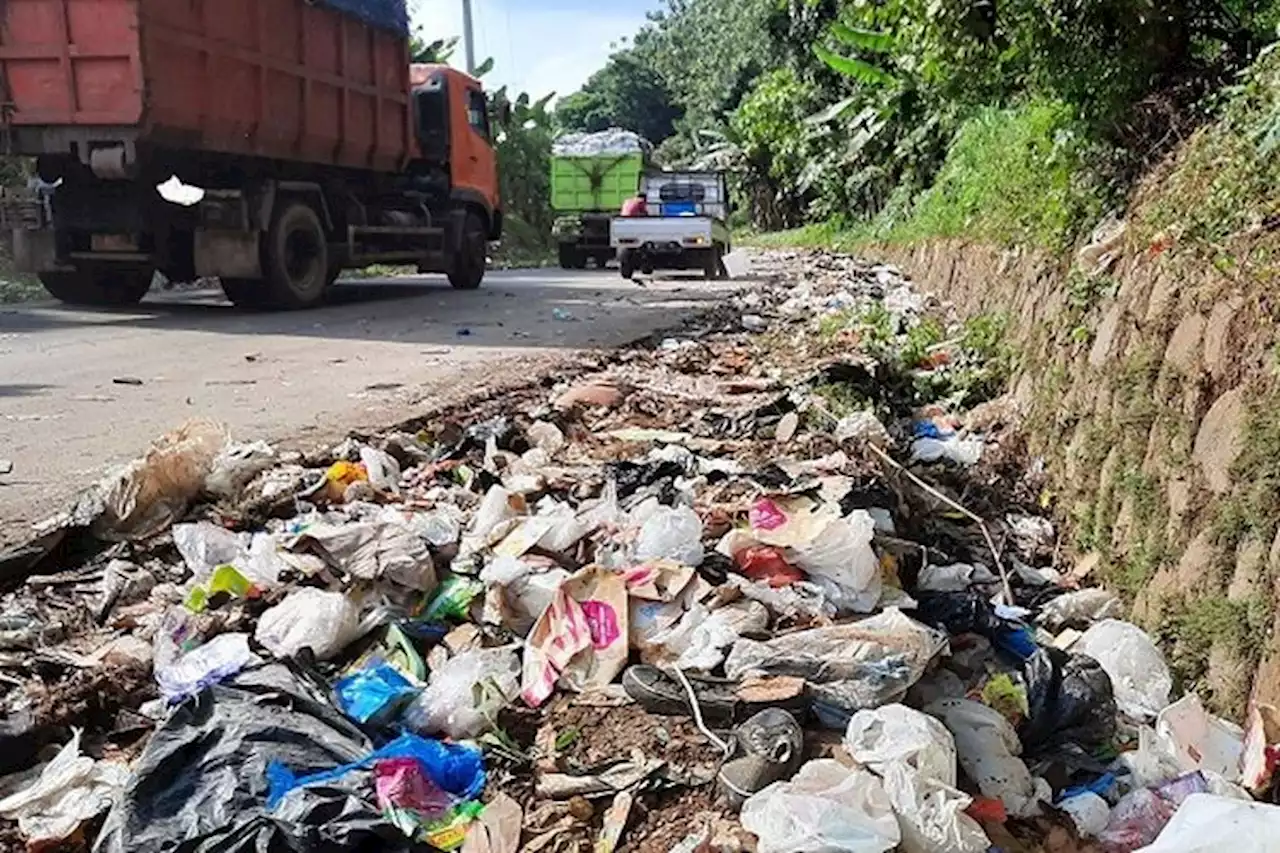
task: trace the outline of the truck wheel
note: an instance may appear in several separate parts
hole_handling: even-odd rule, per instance
[[[632,250],[619,250],[618,257],[619,266],[622,277],[626,280],[633,280],[636,271],[635,258]]]
[[[707,250],[704,260],[704,275],[707,280],[714,280],[720,277],[720,271],[723,264],[720,250],[718,246]]]
[[[318,215],[309,205],[296,201],[287,204],[275,219],[268,234],[264,262],[265,281],[261,283],[262,299],[260,306],[287,310],[311,307],[322,300],[328,284],[329,261],[326,236]]]
[[[483,222],[474,212],[468,212],[464,228],[461,254],[454,261],[453,268],[448,277],[453,288],[461,290],[473,290],[479,288],[485,275],[487,262],[487,237]]]
[[[579,261],[577,248],[572,244],[560,244],[558,248],[558,260],[560,268],[566,270],[570,270],[578,268]]]
[[[49,293],[64,303],[88,306],[120,306],[137,304],[143,298],[150,288],[154,272],[149,270],[77,270],[73,272],[52,272],[38,274],[42,284]]]
[[[268,294],[268,286],[265,281],[256,279],[240,279],[222,278],[220,284],[225,295],[237,308],[257,310],[269,307]]]

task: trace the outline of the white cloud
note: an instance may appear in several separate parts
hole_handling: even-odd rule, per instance
[[[599,0],[592,7],[573,9],[563,2],[556,8],[533,9],[534,3],[523,0],[473,0],[478,62],[493,56],[496,68],[485,79],[489,89],[507,85],[512,91],[526,91],[536,98],[555,91],[559,97],[577,90],[595,71],[599,70],[624,38],[629,38],[645,23],[643,8],[658,5],[637,0],[625,4]],[[410,0],[414,21],[429,40],[462,35],[462,0]],[[461,44],[453,62],[461,67],[464,60]],[[621,4],[632,8],[619,11]]]

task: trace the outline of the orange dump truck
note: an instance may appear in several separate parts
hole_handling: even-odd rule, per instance
[[[478,81],[449,67],[410,65],[407,21],[402,0],[0,0],[0,151],[37,158],[37,193],[8,197],[2,207],[19,268],[37,273],[53,296],[77,304],[126,304],[142,299],[156,270],[177,281],[218,276],[229,298],[240,306],[296,309],[317,303],[342,270],[378,263],[416,264],[422,272],[446,273],[455,288],[478,288],[485,271],[488,242],[502,234],[502,214],[486,98]],[[368,14],[377,9],[398,9],[398,14]]]

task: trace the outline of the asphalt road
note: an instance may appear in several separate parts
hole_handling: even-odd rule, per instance
[[[134,309],[102,311],[74,309],[51,302],[0,309],[0,459],[12,462],[12,472],[0,475],[0,544],[24,539],[29,525],[46,517],[110,467],[140,455],[154,438],[197,415],[227,422],[237,439],[310,442],[333,440],[351,429],[385,426],[465,396],[481,387],[514,383],[589,350],[621,345],[673,324],[722,297],[734,285],[685,279],[650,282],[645,286],[623,281],[615,272],[536,270],[492,273],[479,292],[455,292],[441,279],[426,277],[340,284],[330,305],[313,311],[259,315],[234,309],[217,290],[155,293]]]

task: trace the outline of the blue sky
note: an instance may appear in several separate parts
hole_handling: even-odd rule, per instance
[[[634,34],[645,21],[645,13],[662,7],[660,0],[472,0],[478,58],[494,57],[495,70],[485,78],[489,89],[505,85],[540,97],[553,91],[562,96],[577,90],[591,74],[603,66],[617,41]],[[462,0],[408,0],[416,24],[421,25],[429,40],[461,34]],[[460,48],[454,64],[462,65],[463,58]]]

